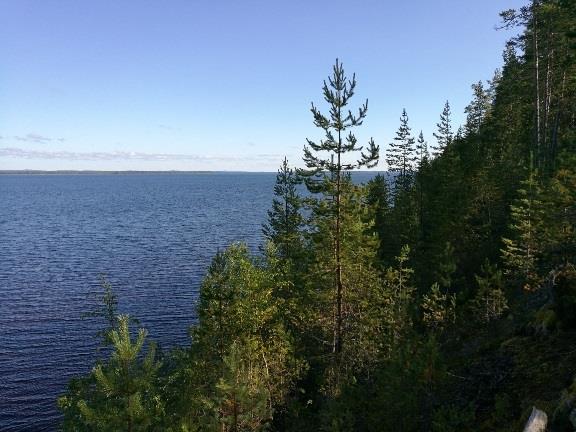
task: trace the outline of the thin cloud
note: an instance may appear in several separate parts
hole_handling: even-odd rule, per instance
[[[53,138],[34,133],[29,133],[24,136],[14,136],[14,140],[15,139],[19,141],[39,143],[46,143],[54,141],[64,142],[66,140],[63,138]]]
[[[39,159],[83,161],[128,161],[132,160],[145,161],[256,161],[275,161],[280,160],[281,155],[266,154],[262,154],[251,156],[216,156],[181,154],[147,153],[137,152],[80,152],[60,151],[30,150],[10,147],[0,148],[0,157],[7,157],[21,159]]]
[[[158,127],[161,129],[173,131],[180,131],[181,129],[177,127],[169,126],[171,125],[162,124],[158,124]]]

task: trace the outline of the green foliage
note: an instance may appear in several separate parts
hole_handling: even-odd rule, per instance
[[[431,430],[434,432],[462,432],[475,430],[475,407],[471,404],[463,408],[452,405],[444,406],[435,411]]]
[[[347,178],[343,186],[341,205],[340,262],[340,274],[343,288],[341,297],[342,327],[346,342],[342,347],[337,360],[329,359],[335,351],[334,339],[336,308],[334,290],[334,264],[333,246],[336,240],[332,216],[321,213],[321,208],[317,208],[313,216],[315,231],[312,237],[312,255],[314,260],[307,280],[315,294],[310,304],[303,307],[312,307],[314,311],[310,327],[316,329],[316,338],[320,337],[322,344],[318,346],[318,339],[316,339],[314,352],[321,356],[327,356],[325,392],[337,392],[341,384],[352,377],[360,369],[370,367],[376,355],[374,342],[375,333],[371,323],[371,311],[376,303],[373,299],[377,294],[381,285],[379,272],[376,267],[378,240],[373,231],[373,209],[366,205],[366,190],[353,185]]]
[[[514,238],[503,238],[504,247],[502,254],[508,273],[519,278],[527,291],[538,289],[540,282],[538,267],[538,260],[543,248],[543,213],[542,190],[538,182],[537,172],[530,170],[528,179],[522,182],[523,187],[518,190],[519,197],[511,207],[511,213],[512,223],[510,227]]]
[[[450,242],[446,242],[445,246],[440,255],[439,260],[437,264],[437,268],[435,272],[435,276],[438,281],[439,285],[444,288],[448,289],[452,287],[452,279],[454,274],[457,269],[457,265],[455,256],[455,250],[453,246]]]
[[[504,290],[504,284],[502,272],[488,262],[486,262],[481,269],[484,274],[475,276],[478,287],[476,294],[472,302],[472,307],[474,315],[479,322],[487,323],[498,318],[509,308],[507,299]]]
[[[576,401],[573,384],[576,328],[576,230],[576,50],[576,7],[567,0],[543,0],[503,13],[504,27],[523,26],[522,32],[505,46],[503,72],[497,71],[487,87],[481,81],[473,86],[474,97],[466,109],[466,125],[453,135],[450,107],[447,101],[434,134],[437,144],[430,159],[422,131],[415,144],[405,111],[387,159],[395,180],[391,188],[385,175],[378,175],[365,186],[353,185],[349,170],[376,165],[380,151],[371,139],[364,150],[350,130],[362,124],[367,112],[367,101],[355,115],[347,108],[356,86],[355,77],[348,81],[338,59],[322,91],[330,110],[325,116],[312,104],[313,123],[323,131],[325,138],[304,147],[305,170],[294,172],[285,158],[276,178],[275,195],[264,232],[269,243],[254,257],[245,245],[235,244],[215,256],[202,284],[191,346],[175,350],[157,362],[153,346],[144,354],[145,331],[131,338],[126,317],[117,318],[117,299],[108,283],[103,282],[102,307],[90,314],[108,323],[101,335],[114,352],[106,362],[98,362],[90,375],[71,380],[67,394],[59,399],[65,430],[106,430],[239,431],[243,430],[354,431],[520,431],[525,414],[535,404],[554,414],[552,427],[567,429]],[[304,181],[312,195],[303,201],[297,193],[298,182]],[[458,326],[452,325],[458,307]]]
[[[412,334],[404,340],[402,344],[396,348],[389,358],[385,360],[375,374],[373,384],[366,387],[370,392],[367,397],[362,415],[366,417],[366,427],[360,430],[377,431],[417,431],[421,429],[429,415],[428,411],[438,384],[442,381],[445,373],[438,343],[435,338],[420,338],[416,334]]]
[[[414,295],[415,289],[411,281],[413,269],[408,266],[408,262],[410,250],[408,246],[404,246],[396,260],[396,266],[387,268],[380,285],[374,291],[370,300],[370,325],[373,333],[378,336],[374,339],[379,359],[391,357],[394,351],[403,340],[404,336],[411,330],[413,322],[412,317],[412,311],[414,307]]]
[[[161,364],[155,360],[155,345],[151,344],[146,354],[140,359],[146,336],[146,330],[140,329],[136,338],[132,340],[129,329],[129,317],[121,314],[118,318],[118,325],[110,334],[113,350],[109,360],[105,363],[96,365],[93,370],[90,379],[75,382],[71,387],[69,393],[59,399],[59,406],[65,417],[64,424],[67,429],[100,430],[115,430],[138,431],[153,430],[163,413],[164,407],[156,388],[156,374]]]
[[[366,186],[366,204],[371,208],[374,215],[374,222],[372,228],[377,235],[378,239],[378,260],[379,267],[385,268],[393,263],[393,258],[396,252],[401,247],[396,244],[400,241],[392,232],[392,200],[389,185],[385,175],[378,174],[368,182]]]
[[[323,91],[324,98],[329,107],[329,115],[324,115],[312,104],[311,111],[314,118],[314,125],[323,130],[325,138],[317,143],[307,138],[308,146],[304,147],[303,159],[308,170],[301,170],[300,174],[304,177],[306,186],[311,193],[323,192],[323,197],[313,205],[312,211],[318,220],[317,226],[330,227],[329,234],[333,239],[333,244],[329,248],[331,258],[323,261],[330,264],[327,270],[332,274],[332,296],[335,306],[333,324],[332,350],[336,364],[340,361],[340,355],[343,349],[346,323],[346,312],[344,308],[347,287],[344,280],[343,244],[346,229],[345,214],[343,203],[343,192],[348,182],[347,171],[363,167],[372,168],[377,164],[379,157],[379,148],[371,138],[366,149],[358,145],[357,140],[351,129],[361,125],[367,114],[368,100],[358,110],[358,114],[354,115],[347,107],[354,93],[356,85],[355,75],[348,81],[342,65],[337,58],[331,78],[324,82]],[[348,160],[359,153],[359,157],[354,163]],[[327,258],[326,253],[321,254]],[[347,130],[347,135],[343,136]]]
[[[191,330],[193,339],[189,377],[191,386],[189,406],[199,410],[198,415],[202,424],[212,424],[214,418],[193,402],[198,396],[193,389],[200,388],[200,397],[211,407],[211,412],[220,412],[218,423],[223,427],[228,427],[230,420],[230,400],[236,394],[251,398],[242,402],[252,417],[261,418],[260,402],[262,385],[266,388],[268,414],[264,417],[269,418],[273,409],[282,409],[304,367],[304,363],[295,357],[291,338],[286,329],[283,297],[278,290],[282,290],[282,275],[274,272],[275,266],[267,266],[266,262],[251,257],[245,245],[236,244],[216,256],[203,283],[198,307],[199,325]],[[250,387],[257,376],[259,384],[255,387]],[[201,376],[194,372],[199,366],[202,370]]]
[[[272,203],[272,207],[268,212],[268,223],[263,226],[263,232],[266,239],[274,243],[280,257],[293,264],[296,259],[302,257],[304,247],[303,243],[302,230],[304,220],[301,214],[302,200],[297,191],[297,185],[301,183],[301,179],[293,169],[289,167],[287,159],[285,157],[278,172],[274,189],[274,198]]]
[[[358,109],[358,115],[354,116],[347,106],[355,91],[356,83],[355,74],[350,81],[346,76],[342,65],[337,59],[333,69],[333,74],[328,78],[328,82],[324,81],[323,90],[324,99],[329,106],[329,115],[325,116],[312,104],[311,111],[314,118],[314,125],[322,129],[325,134],[325,139],[317,142],[307,139],[308,145],[304,147],[304,161],[309,171],[302,171],[307,185],[312,190],[317,190],[318,180],[322,183],[326,180],[334,181],[338,179],[341,172],[358,168],[365,166],[369,168],[374,167],[378,161],[379,155],[379,148],[371,138],[365,152],[362,146],[357,146],[357,139],[351,131],[345,138],[341,135],[346,131],[362,124],[367,114],[368,100]],[[352,152],[360,152],[360,158],[355,162],[344,162],[341,156]],[[313,154],[321,151],[328,152],[328,158],[323,159]],[[332,174],[336,175],[336,179],[331,178]],[[320,179],[313,177],[320,175]],[[325,172],[330,173],[327,177]]]
[[[393,257],[399,253],[399,247],[405,244],[411,246],[415,245],[419,224],[419,212],[422,202],[416,194],[416,169],[420,164],[419,157],[425,157],[422,141],[415,147],[415,140],[412,136],[406,111],[404,109],[400,121],[400,126],[393,141],[387,149],[387,159],[388,169],[393,175],[393,208],[391,212],[391,219],[395,231],[394,235],[397,241],[396,248],[393,252]]]
[[[563,154],[560,158],[560,165],[545,191],[543,198],[544,202],[545,248],[545,258],[557,266],[564,266],[576,260],[576,155]]]
[[[118,305],[118,300],[117,296],[114,292],[112,286],[103,275],[101,278],[100,286],[103,292],[100,295],[96,294],[98,303],[95,309],[82,315],[85,318],[100,318],[104,319],[106,323],[106,327],[97,332],[97,337],[101,339],[101,344],[104,346],[108,346],[112,344],[112,332],[118,325],[118,313],[117,309]]]
[[[438,283],[432,285],[429,293],[424,294],[421,307],[423,315],[422,319],[425,326],[434,331],[443,329],[444,328],[455,321],[456,315],[456,297],[452,293],[452,295],[442,292]]]
[[[576,328],[576,267],[572,264],[568,264],[556,277],[555,292],[558,298],[556,308],[559,319],[563,326],[570,328]]]
[[[429,163],[430,156],[429,154],[427,141],[425,141],[424,136],[422,131],[420,131],[416,145],[417,161],[417,166],[419,170],[420,170]]]
[[[413,179],[417,158],[415,151],[415,140],[411,135],[411,129],[408,123],[409,119],[405,109],[404,109],[400,118],[400,125],[393,142],[389,144],[386,159],[389,171],[396,174],[394,178],[394,190],[396,195],[399,190],[406,191],[411,187]]]
[[[229,431],[257,431],[265,429],[272,419],[273,409],[271,405],[271,395],[266,382],[270,380],[267,376],[266,364],[260,364],[255,355],[259,347],[234,341],[230,349],[230,353],[225,357],[223,374],[216,385],[216,393],[213,401],[209,401],[208,406],[214,410],[214,430]]]
[[[473,99],[469,105],[465,108],[465,112],[467,115],[465,127],[465,133],[468,135],[476,134],[480,132],[480,128],[491,107],[491,102],[490,97],[484,87],[482,81],[480,81],[471,86],[473,91]]]
[[[433,134],[437,141],[437,145],[433,147],[433,156],[436,157],[444,153],[447,147],[452,143],[453,139],[453,135],[451,121],[451,113],[450,106],[448,101],[446,101],[443,110],[442,114],[440,116],[440,121],[437,125],[437,133]]]

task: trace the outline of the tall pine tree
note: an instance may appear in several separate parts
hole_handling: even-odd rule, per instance
[[[363,167],[373,168],[379,160],[379,148],[371,138],[366,149],[359,145],[351,129],[361,125],[367,114],[368,100],[363,104],[355,115],[347,107],[354,94],[356,85],[355,73],[348,81],[341,63],[336,59],[332,75],[328,78],[328,82],[324,81],[323,90],[324,99],[329,106],[329,114],[325,115],[312,103],[311,111],[313,115],[315,125],[324,131],[325,138],[317,142],[307,139],[308,145],[304,147],[304,161],[308,170],[301,171],[307,186],[311,192],[323,191],[330,205],[329,209],[334,222],[334,246],[333,255],[334,273],[335,315],[333,352],[337,354],[342,351],[343,339],[343,317],[342,302],[344,287],[342,275],[341,232],[342,216],[341,209],[343,174],[347,171]],[[360,152],[359,157],[356,161],[350,161],[346,156]]]

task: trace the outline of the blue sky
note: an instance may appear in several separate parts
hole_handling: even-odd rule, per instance
[[[320,139],[322,133],[311,124],[310,101],[322,107],[321,87],[337,56],[348,74],[356,73],[358,85],[353,107],[369,98],[368,118],[356,132],[361,142],[373,137],[383,152],[395,134],[402,109],[406,108],[414,132],[422,129],[429,142],[445,100],[450,100],[456,125],[464,120],[463,110],[471,97],[471,83],[491,78],[495,68],[500,67],[503,44],[513,33],[495,30],[499,11],[524,5],[522,0],[421,0],[405,1],[361,0],[354,2],[314,0],[210,1],[182,0],[3,0],[0,24],[0,169],[209,170],[275,171],[284,155],[299,166],[305,138]],[[377,169],[386,169],[383,161]]]

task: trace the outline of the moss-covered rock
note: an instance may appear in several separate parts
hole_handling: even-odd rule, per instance
[[[531,323],[531,327],[537,335],[547,336],[557,329],[558,319],[555,311],[548,307],[546,307],[541,309],[535,314],[533,322]]]

